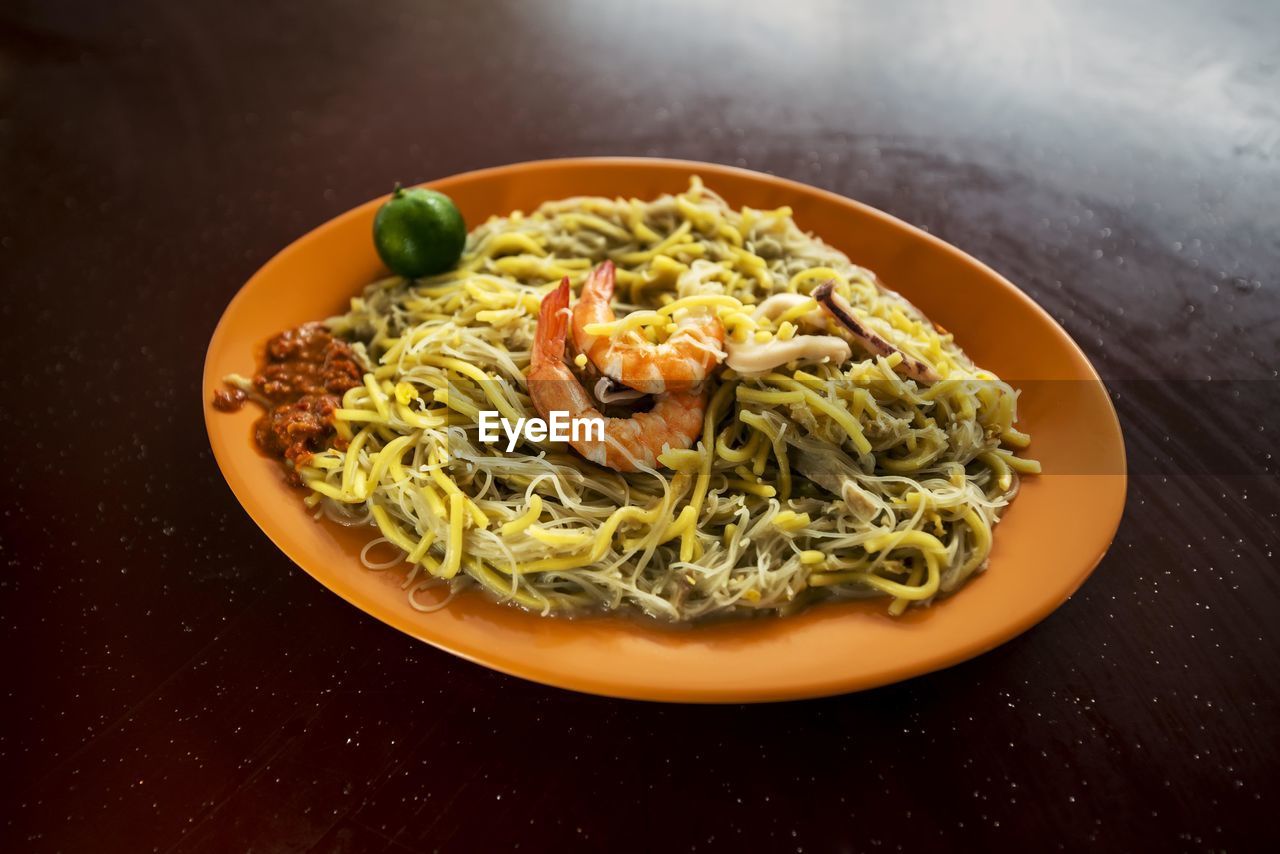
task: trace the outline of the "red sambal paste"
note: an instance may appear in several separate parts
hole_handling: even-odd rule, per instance
[[[341,396],[348,390],[362,384],[362,370],[351,345],[333,337],[322,323],[313,322],[282,332],[268,342],[264,360],[252,381],[254,390],[269,403],[267,410],[256,422],[254,432],[256,442],[267,453],[290,463],[288,480],[296,485],[302,483],[296,471],[311,455],[332,445],[336,435],[333,426],[333,411],[340,407]],[[234,389],[216,391],[212,406],[223,411],[235,411],[247,397],[243,390]]]

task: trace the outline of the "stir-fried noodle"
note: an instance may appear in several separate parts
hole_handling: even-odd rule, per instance
[[[731,612],[787,612],[818,594],[840,597],[886,596],[893,615],[956,589],[985,566],[998,516],[1018,490],[1018,474],[1038,471],[1036,463],[1013,456],[1030,438],[1015,428],[1017,393],[997,377],[976,367],[942,330],[838,251],[798,229],[788,210],[733,209],[695,178],[686,192],[649,201],[581,197],[549,202],[530,214],[491,219],[472,232],[456,269],[415,283],[396,278],[372,283],[329,328],[355,345],[368,371],[363,384],[347,391],[334,417],[339,440],[298,469],[312,504],[343,524],[376,524],[383,541],[403,551],[411,602],[431,586],[479,586],[542,613],[624,608],[678,621]],[[692,390],[706,405],[686,448],[668,448],[624,471],[596,464],[565,443],[523,441],[514,451],[478,440],[479,413],[493,410],[510,421],[537,416],[528,381],[541,301],[567,276],[576,291],[606,259],[616,265],[615,320],[588,327],[593,334],[652,347],[676,334],[687,317],[713,318],[723,325],[723,343],[702,341],[716,366]],[[590,389],[600,376],[571,351],[566,358]],[[647,403],[637,392],[611,403],[610,412]]]

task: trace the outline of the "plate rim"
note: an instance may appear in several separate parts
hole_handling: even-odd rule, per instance
[[[566,676],[552,669],[513,663],[499,655],[463,647],[425,632],[409,623],[383,614],[380,605],[360,594],[356,585],[333,586],[292,553],[272,529],[268,518],[260,518],[241,493],[249,491],[220,447],[215,428],[217,412],[209,404],[209,390],[219,386],[222,378],[213,374],[214,356],[230,333],[229,319],[257,280],[266,275],[301,243],[322,239],[325,234],[388,199],[388,193],[353,206],[291,240],[244,281],[223,309],[205,352],[200,391],[207,435],[219,470],[241,507],[283,556],[331,592],[379,622],[459,658],[513,676],[557,688],[623,699],[666,702],[719,703],[768,702],[824,697],[870,689],[922,676],[959,664],[1014,639],[1052,614],[1079,590],[1111,548],[1124,516],[1128,487],[1127,459],[1123,431],[1109,390],[1083,348],[1040,304],[984,261],[894,215],[847,196],[795,180],[737,166],[677,158],[626,156],[587,156],[519,161],[456,173],[414,185],[431,187],[465,181],[470,182],[554,168],[605,167],[676,168],[703,175],[728,174],[855,208],[953,256],[960,263],[973,266],[1000,284],[1005,294],[1046,321],[1070,347],[1092,380],[1102,388],[1108,417],[1106,426],[1114,431],[1120,471],[1107,475],[1113,485],[1115,509],[1105,525],[1095,526],[1107,531],[1098,552],[1083,565],[1065,593],[1019,612],[1015,619],[1001,621],[997,630],[964,643],[947,647],[927,665],[902,673],[889,666],[879,676],[836,676],[811,680],[801,685],[770,689],[668,688]],[[525,614],[531,621],[549,618]],[[262,457],[263,465],[275,463]]]

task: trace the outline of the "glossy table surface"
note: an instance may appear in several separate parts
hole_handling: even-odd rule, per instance
[[[0,431],[0,636],[5,642],[0,851],[450,851],[579,849],[870,850],[953,848],[1268,849],[1280,841],[1280,704],[1276,348],[1280,325],[1280,8],[1271,2],[857,3],[648,2],[113,3],[55,0],[0,9]],[[585,154],[664,155],[741,165],[816,184],[916,223],[992,265],[1035,298],[1078,340],[1110,385],[1126,432],[1131,474],[1127,512],[1110,553],[1080,593],[1035,629],[976,660],[895,686],[826,700],[759,706],[663,706],[575,695],[495,674],[415,642],[353,609],[289,564],[242,513],[212,461],[202,423],[200,373],[206,342],[226,302],[253,271],[295,236],[392,186],[511,161]]]

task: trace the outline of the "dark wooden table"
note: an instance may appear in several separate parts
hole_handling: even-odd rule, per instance
[[[0,11],[0,319],[0,553],[4,658],[0,849],[7,851],[483,851],[509,848],[863,850],[891,849],[1262,850],[1280,839],[1278,633],[1277,336],[1280,331],[1280,12],[1275,3],[1133,2],[951,4],[678,2],[117,3],[20,0]],[[227,300],[256,268],[295,236],[393,185],[511,161],[580,154],[667,155],[751,166],[848,194],[924,227],[998,268],[1061,320],[1117,390],[1133,470],[1126,516],[1110,554],[1079,594],[1033,631],[965,665],[877,691],[819,701],[749,707],[662,706],[575,695],[498,675],[417,643],[353,609],[293,567],[248,520],[224,485],[207,448],[198,380],[207,339]]]

